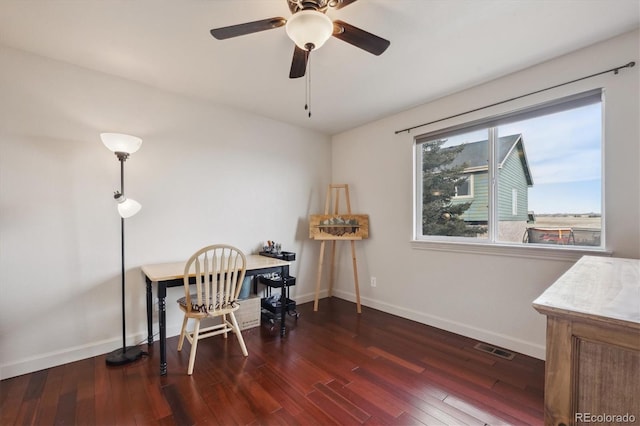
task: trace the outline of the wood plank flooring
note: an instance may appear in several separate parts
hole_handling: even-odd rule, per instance
[[[355,304],[336,298],[321,299],[319,312],[313,312],[311,303],[299,305],[300,319],[287,318],[288,334],[280,339],[277,327],[272,331],[265,326],[248,330],[243,333],[249,352],[249,358],[243,357],[234,336],[226,340],[219,336],[199,342],[194,374],[190,377],[186,375],[190,345],[186,342],[182,353],[177,352],[177,337],[168,339],[168,375],[160,378],[158,343],[148,349],[150,355],[125,367],[106,367],[104,355],[5,380],[0,383],[0,425],[361,425],[462,425],[543,424],[544,362],[519,354],[511,361],[473,349],[477,341],[364,307],[360,315],[356,314]]]

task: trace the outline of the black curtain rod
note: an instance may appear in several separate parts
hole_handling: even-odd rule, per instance
[[[549,90],[570,84],[583,80],[604,74],[611,72],[618,74],[621,69],[634,67],[636,62],[632,61],[624,65],[586,76],[569,81],[542,89],[518,96],[481,107],[470,110],[460,113],[436,120],[400,130],[395,131],[395,135],[404,132],[409,132],[417,128],[436,123],[488,108],[499,105]]]

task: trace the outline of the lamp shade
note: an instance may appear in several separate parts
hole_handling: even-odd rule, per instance
[[[120,152],[128,154],[131,154],[137,151],[140,147],[142,143],[142,139],[138,138],[139,137],[118,133],[101,133],[100,136],[103,143],[108,149],[114,152]]]
[[[133,199],[129,199],[123,196],[117,197],[118,204],[117,208],[119,213],[122,218],[128,218],[133,216],[138,213],[141,209],[141,204]]]
[[[333,32],[333,24],[330,18],[321,12],[313,10],[301,10],[293,15],[286,23],[286,32],[290,39],[300,48],[304,50],[310,50],[309,44],[313,50],[320,48],[331,36]]]

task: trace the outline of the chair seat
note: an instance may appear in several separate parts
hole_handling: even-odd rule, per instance
[[[225,306],[221,306],[218,296],[214,302],[213,298],[210,298],[209,303],[197,304],[197,294],[191,294],[191,311],[205,314],[208,312],[224,309],[235,310],[239,308],[239,304],[234,301],[230,302]],[[180,297],[177,301],[181,308],[186,311],[187,309],[187,304],[186,297]]]

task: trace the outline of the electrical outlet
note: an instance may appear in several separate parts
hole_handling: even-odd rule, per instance
[[[370,279],[370,283],[371,287],[376,287],[377,285],[377,281],[376,277],[372,276]]]

